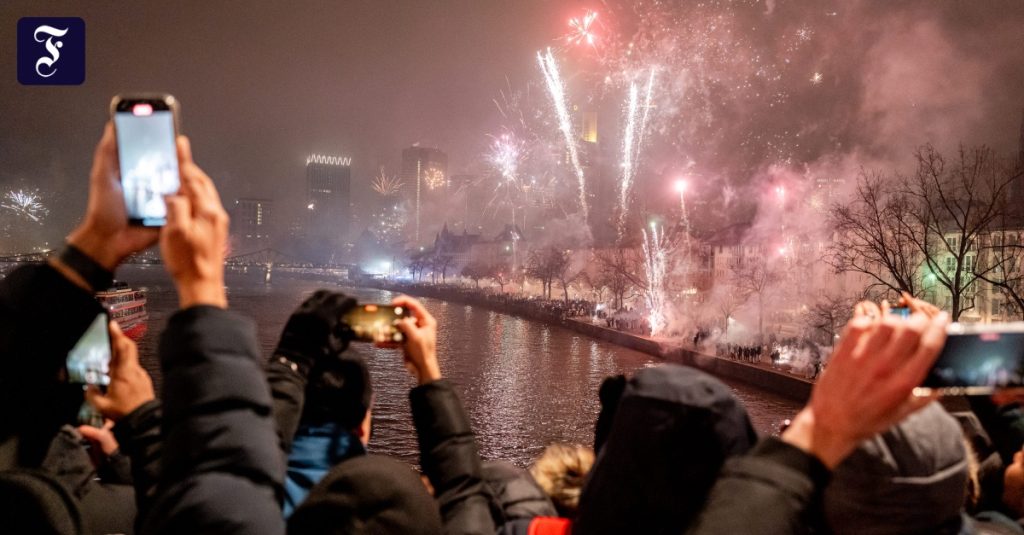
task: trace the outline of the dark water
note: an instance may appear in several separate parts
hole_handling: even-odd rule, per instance
[[[484,458],[505,458],[525,467],[546,445],[555,442],[592,444],[594,423],[599,407],[596,392],[603,377],[659,364],[659,360],[645,354],[587,338],[565,329],[455,303],[426,299],[427,307],[439,320],[439,357],[443,375],[456,383],[469,412]],[[418,450],[409,412],[408,391],[414,385],[397,352],[358,345],[348,349],[362,354],[370,364],[375,391],[371,450],[417,462]],[[228,274],[230,308],[256,319],[262,348],[269,355],[290,312],[308,295],[325,284],[276,276],[272,285],[263,285],[257,275]],[[160,266],[148,268],[126,267],[118,275],[132,285],[148,287],[149,331],[140,346],[143,362],[152,373],[156,371],[155,345],[168,316],[177,309],[176,297]],[[746,405],[757,430],[770,434],[799,408],[798,404],[740,383],[728,383]],[[391,292],[337,286],[337,290],[355,295],[360,302],[389,302]]]

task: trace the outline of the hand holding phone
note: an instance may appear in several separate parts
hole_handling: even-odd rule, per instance
[[[167,213],[164,196],[176,193],[180,186],[179,164],[176,143],[180,120],[179,104],[173,96],[166,94],[116,95],[111,102],[110,111],[117,135],[117,148],[124,201],[128,220],[131,224],[150,227],[159,227],[166,223]]]

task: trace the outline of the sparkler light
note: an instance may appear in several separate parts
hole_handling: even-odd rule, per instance
[[[378,174],[374,179],[372,183],[373,190],[384,197],[388,197],[397,195],[404,184],[398,176],[386,174],[383,167],[381,167]]]
[[[586,197],[584,172],[579,159],[576,137],[574,133],[566,102],[565,91],[556,62],[549,47],[545,52],[537,52],[538,62],[545,79],[546,85],[554,106],[559,123],[559,128],[563,135],[569,154],[569,159],[578,181],[578,187],[579,201],[584,221],[588,219],[589,208]]]
[[[643,252],[644,269],[647,280],[647,287],[644,293],[646,304],[649,310],[648,320],[651,328],[651,336],[658,336],[668,324],[664,308],[667,303],[667,288],[666,283],[667,261],[663,234],[659,233],[656,223],[651,222],[649,235],[647,229],[643,229]]]
[[[33,222],[41,222],[48,214],[48,210],[40,201],[40,197],[37,191],[27,191],[19,189],[8,191],[0,202],[0,207],[9,210],[17,215]]]
[[[631,83],[626,108],[626,127],[623,146],[622,178],[620,184],[619,224],[618,229],[620,239],[623,235],[628,208],[629,194],[639,161],[639,155],[643,145],[650,112],[656,71],[652,68],[649,74],[642,112],[640,112],[639,95],[639,88],[635,82]]]
[[[567,42],[575,45],[586,44],[590,46],[595,46],[596,42],[596,37],[592,29],[592,27],[598,15],[596,11],[589,10],[581,17],[574,17],[569,19],[570,33],[565,37]]]

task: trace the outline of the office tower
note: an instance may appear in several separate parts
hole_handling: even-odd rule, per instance
[[[314,154],[307,158],[306,168],[308,224],[306,234],[313,244],[312,256],[319,262],[333,263],[348,235],[350,214],[351,158],[345,157],[318,155]]]
[[[401,177],[412,199],[413,205],[414,245],[419,244],[421,239],[421,213],[424,200],[431,196],[443,194],[447,190],[448,182],[448,156],[442,151],[435,148],[413,146],[403,150],[402,155]]]

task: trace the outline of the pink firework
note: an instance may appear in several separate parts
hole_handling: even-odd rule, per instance
[[[596,45],[596,36],[593,30],[593,25],[598,15],[596,11],[591,10],[587,10],[582,17],[574,17],[569,19],[570,32],[565,39],[570,43],[576,45],[586,44],[592,47]]]

